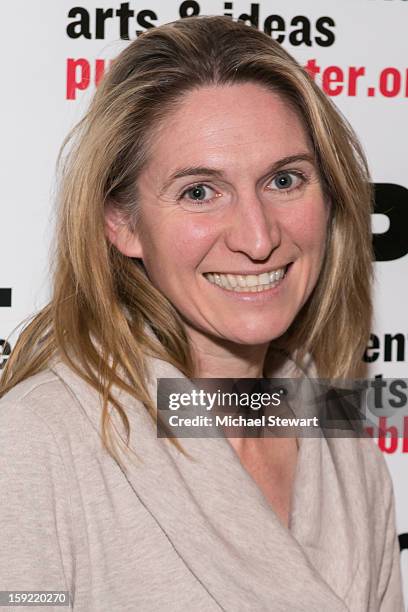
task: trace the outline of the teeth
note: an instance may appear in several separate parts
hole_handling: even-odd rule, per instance
[[[263,285],[269,284],[270,280],[270,274],[266,273],[262,273],[264,274],[259,275],[259,282],[262,286]]]
[[[257,276],[253,275],[250,275],[246,277],[246,283],[248,287],[254,287],[259,284],[258,281]]]
[[[228,274],[227,277],[228,283],[229,281],[230,286],[234,288],[238,286],[238,281],[236,277],[234,275]]]
[[[243,292],[258,292],[263,291],[275,286],[284,278],[286,271],[286,267],[280,269],[258,275],[240,275],[213,273],[204,274],[210,282],[230,291]]]

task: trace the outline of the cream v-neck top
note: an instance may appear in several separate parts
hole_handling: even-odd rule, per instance
[[[101,403],[98,394],[63,363],[59,363],[17,385],[0,402],[0,530],[0,590],[70,591],[74,612],[338,612],[402,612],[401,575],[391,480],[381,453],[370,439],[302,438],[300,442],[289,527],[283,525],[225,438],[185,438],[180,441],[194,460],[183,455],[165,439],[158,439],[153,421],[139,402],[120,392],[131,426],[130,444],[142,461],[128,460],[123,471],[102,447],[100,432]],[[173,366],[157,359],[151,359],[151,390],[155,398],[157,377],[184,377]],[[26,606],[10,608],[14,610],[32,609]],[[50,606],[50,610],[68,609]]]

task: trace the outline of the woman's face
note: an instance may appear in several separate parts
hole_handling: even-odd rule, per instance
[[[328,211],[310,144],[301,122],[296,114],[280,96],[258,85],[249,83],[229,86],[210,86],[192,91],[183,98],[177,111],[168,117],[156,134],[150,159],[138,181],[141,228],[138,236],[110,229],[111,239],[122,252],[129,256],[142,258],[150,280],[173,304],[184,318],[190,338],[204,336],[244,345],[264,344],[282,335],[289,327],[313,290],[319,275],[324,254]]]

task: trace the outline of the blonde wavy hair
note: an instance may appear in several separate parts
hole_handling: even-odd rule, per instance
[[[115,385],[141,402],[156,421],[156,409],[147,387],[148,370],[146,356],[152,355],[171,363],[189,378],[194,376],[194,360],[180,315],[163,294],[150,283],[141,261],[123,256],[108,240],[105,233],[105,209],[108,204],[117,206],[134,231],[137,226],[137,179],[149,156],[149,143],[154,137],[154,129],[180,101],[184,93],[201,86],[249,82],[261,84],[282,95],[301,117],[313,147],[325,194],[331,204],[326,251],[320,277],[312,294],[285,335],[271,343],[266,362],[273,360],[273,348],[278,346],[301,361],[308,353],[313,358],[319,376],[329,378],[353,377],[360,371],[363,352],[369,335],[372,309],[371,303],[372,257],[370,214],[372,207],[372,192],[365,156],[351,127],[302,67],[275,41],[253,28],[225,17],[192,17],[151,29],[134,41],[117,57],[96,91],[87,113],[65,140],[59,158],[60,172],[59,211],[54,262],[52,299],[23,330],[9,358],[0,383],[0,396],[23,380],[47,368],[53,358],[58,357],[101,394],[103,399],[102,438],[106,449],[115,457],[108,404],[120,413],[129,441],[129,424],[125,411],[112,392]],[[155,332],[146,335],[146,323]],[[172,442],[181,449],[178,440]]]

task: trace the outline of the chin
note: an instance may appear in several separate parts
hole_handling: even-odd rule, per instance
[[[261,345],[266,344],[282,336],[287,330],[290,324],[290,323],[277,326],[276,324],[269,327],[264,325],[257,328],[253,328],[246,330],[241,328],[234,333],[227,333],[225,337],[238,344],[247,345]]]

